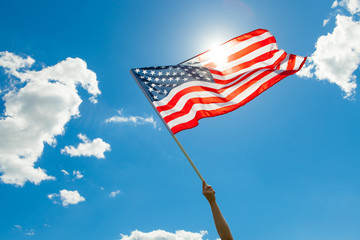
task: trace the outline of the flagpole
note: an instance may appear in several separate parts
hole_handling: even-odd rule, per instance
[[[153,103],[140,84],[137,79],[134,75],[132,71],[130,69],[130,73],[147,99],[151,104],[157,114],[162,121],[165,126],[183,153],[195,171],[202,182],[206,181],[204,179],[187,153],[178,140],[166,123],[157,110]]]

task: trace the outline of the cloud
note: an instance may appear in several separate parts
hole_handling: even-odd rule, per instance
[[[117,123],[131,123],[135,125],[151,124],[156,130],[157,126],[157,122],[154,120],[153,116],[148,117],[132,116],[123,116],[122,110],[119,110],[117,116],[114,116],[105,120],[106,123],[116,122]]]
[[[323,22],[323,26],[326,26],[328,23],[330,19],[325,19]]]
[[[111,198],[115,198],[119,193],[120,195],[120,190],[117,190],[112,192],[109,194],[110,199]]]
[[[333,4],[334,8],[338,6],[339,5],[347,9],[350,13],[350,14],[354,15],[360,12],[360,1],[358,0],[343,0],[339,2],[337,1],[336,0]]]
[[[86,136],[87,135],[80,134],[79,133],[78,138],[84,142],[79,144],[77,147],[71,146],[65,146],[61,151],[62,154],[67,154],[71,156],[71,157],[78,156],[86,156],[88,157],[93,156],[99,159],[101,158],[105,158],[104,153],[104,152],[109,151],[111,151],[110,145],[102,140],[101,138],[97,138],[92,141],[89,140]]]
[[[1,181],[8,184],[23,186],[27,180],[37,185],[44,180],[55,180],[54,176],[48,176],[45,170],[34,166],[39,157],[42,155],[45,143],[55,147],[56,141],[55,137],[64,133],[64,126],[68,123],[70,119],[79,116],[79,107],[82,101],[76,89],[78,85],[82,86],[91,96],[91,101],[96,102],[96,96],[100,94],[95,73],[87,68],[86,62],[79,58],[68,58],[53,66],[46,67],[39,71],[28,70],[35,61],[30,57],[24,58],[8,52],[0,52],[0,67],[4,68],[9,77],[14,78],[15,84],[9,89],[3,91],[3,98],[5,110],[0,120],[0,163]]]
[[[77,170],[78,171],[73,171],[73,177],[74,175],[76,179],[80,179],[84,177],[83,176],[81,172]]]
[[[61,189],[59,194],[55,193],[49,194],[48,197],[51,200],[56,204],[60,202],[58,201],[61,201],[63,206],[65,207],[69,205],[75,205],[81,202],[85,201],[85,198],[80,195],[77,190],[73,191],[71,191],[63,189],[62,191]]]
[[[60,171],[64,173],[64,175],[69,175],[69,174],[66,170],[62,170]]]
[[[320,80],[326,80],[339,86],[345,94],[345,98],[349,98],[355,94],[355,90],[357,86],[356,77],[354,74],[360,63],[360,21],[356,21],[353,16],[348,16],[337,14],[336,19],[336,25],[332,32],[318,38],[315,46],[316,50],[309,58],[308,62],[301,71],[296,74],[302,77],[315,77]],[[351,12],[360,12],[357,7],[360,2],[359,0],[355,1],[350,0],[348,1],[342,1],[338,4],[345,7]],[[337,6],[336,0],[332,6]]]
[[[208,231],[201,231],[198,233],[194,232],[190,232],[182,230],[177,231],[174,233],[167,232],[163,230],[156,230],[151,232],[145,233],[144,233],[140,231],[136,230],[131,232],[129,236],[121,234],[121,239],[118,240],[203,240],[203,236],[208,233],[206,232]]]
[[[35,233],[34,229],[25,229],[20,225],[14,225],[14,229],[20,232],[22,232],[26,235],[31,236],[33,236]]]

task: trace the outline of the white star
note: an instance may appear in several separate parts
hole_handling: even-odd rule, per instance
[[[152,70],[150,73],[152,75],[156,74],[154,73],[156,72]]]
[[[185,74],[186,73],[182,72],[180,74],[181,76]]]
[[[159,74],[157,75],[162,76],[163,73],[161,71],[157,73]]]
[[[163,93],[166,94],[167,94],[167,90],[164,90]]]
[[[184,77],[184,81],[188,81],[188,80],[187,76],[185,79]]]
[[[140,76],[141,79],[144,79],[144,76]]]
[[[149,81],[153,79],[150,77],[147,78]]]
[[[170,76],[169,81],[172,81],[174,79],[171,77]]]
[[[143,70],[143,74],[146,74],[147,72],[147,70]]]
[[[170,72],[166,72],[166,74],[164,75],[169,76],[170,74]]]
[[[157,86],[153,83],[150,85],[153,87]]]
[[[166,80],[166,78],[162,78],[162,82],[165,82]]]
[[[143,83],[147,84],[150,82],[146,81]]]
[[[189,72],[188,76],[191,77],[192,76]]]
[[[177,75],[177,72],[175,72],[174,71],[173,76]]]
[[[148,89],[151,93],[154,89],[150,87],[150,88]]]
[[[135,72],[138,73],[141,71],[139,69],[135,69]]]
[[[179,81],[181,79],[178,77],[174,80]]]
[[[155,81],[158,82],[159,80],[159,78],[155,78]]]
[[[172,84],[173,87],[177,86],[175,85],[177,84]]]
[[[158,90],[155,92],[159,94],[160,92],[160,90]]]
[[[167,87],[168,87],[171,85],[169,84],[164,85]]]
[[[158,98],[155,94],[153,97],[154,99],[158,99]]]

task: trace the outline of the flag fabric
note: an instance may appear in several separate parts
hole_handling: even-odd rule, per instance
[[[186,129],[192,128],[198,125],[198,120],[202,118],[211,117],[227,113],[236,109],[250,101],[284,78],[299,71],[306,61],[306,57],[297,56],[278,49],[276,41],[269,31],[262,29],[258,29],[230,40],[215,48],[198,55],[182,63],[175,65],[139,68],[135,68],[130,71],[147,97],[166,124],[170,131],[174,134]]]

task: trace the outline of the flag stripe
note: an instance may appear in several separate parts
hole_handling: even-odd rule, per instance
[[[212,97],[216,96],[220,98],[225,97],[238,88],[242,86],[251,80],[255,78],[260,74],[267,70],[257,70],[253,72],[251,77],[246,75],[246,81],[242,78],[235,82],[221,88],[213,88],[201,86],[202,87],[196,86],[189,87],[177,92],[170,100],[166,105],[159,106],[156,102],[155,103],[158,107],[157,108],[158,112],[162,114],[164,117],[175,111],[171,109],[182,109],[182,106],[190,99],[197,98],[201,98]]]
[[[198,125],[198,120],[203,118],[216,116],[228,113],[244,105],[253,99],[272,86],[281,80],[289,75],[289,74],[284,75],[280,74],[259,86],[256,90],[252,92],[247,96],[240,100],[239,102],[219,108],[212,109],[204,108],[200,110],[196,111],[193,117],[187,121],[184,118],[183,122],[178,120],[168,123],[169,126],[172,132],[175,134],[183,130],[192,128]],[[296,72],[295,70],[291,72]]]

